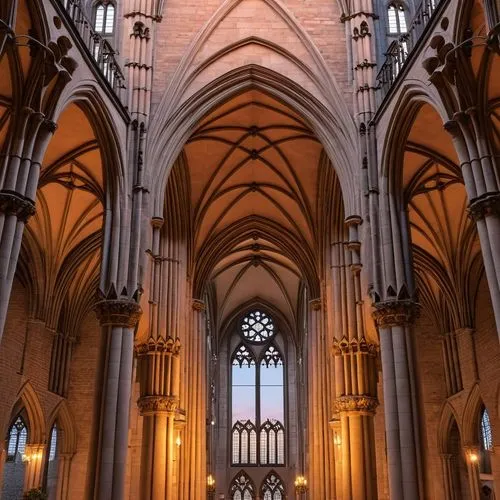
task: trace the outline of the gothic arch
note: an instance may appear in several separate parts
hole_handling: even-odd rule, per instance
[[[478,427],[480,415],[480,411],[483,406],[485,406],[482,399],[480,390],[478,385],[476,384],[471,390],[468,396],[463,413],[461,425],[462,436],[462,440],[465,446],[476,446],[478,443]]]
[[[293,109],[311,125],[314,133],[320,141],[338,174],[346,207],[346,212],[350,215],[358,212],[358,193],[354,187],[358,172],[352,169],[357,161],[357,146],[352,142],[355,136],[354,125],[350,117],[342,124],[343,142],[338,139],[339,129],[335,125],[338,121],[332,112],[302,87],[272,70],[252,64],[228,72],[209,83],[193,95],[176,110],[171,112],[151,133],[148,143],[151,165],[162,165],[153,194],[154,214],[162,214],[163,196],[167,179],[172,166],[192,132],[194,127],[202,118],[222,104],[250,89],[256,89]]]
[[[76,453],[77,445],[77,435],[73,415],[72,415],[66,400],[62,400],[54,409],[49,417],[46,429],[46,435],[49,436],[52,428],[56,422],[58,425],[58,444],[60,452],[64,454],[72,455]]]
[[[441,454],[445,454],[450,453],[449,446],[449,437],[451,428],[453,424],[458,422],[457,416],[453,408],[450,403],[446,401],[442,409],[438,429],[438,452]]]
[[[28,423],[29,429],[27,442],[30,444],[42,444],[45,442],[46,434],[45,420],[42,408],[39,399],[30,382],[26,382],[19,390],[17,400],[13,407],[11,414],[11,419],[15,417],[24,408],[28,417]]]

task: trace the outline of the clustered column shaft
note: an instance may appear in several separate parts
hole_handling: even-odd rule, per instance
[[[139,409],[143,418],[143,434],[141,476],[141,499],[164,500],[173,498],[173,486],[175,451],[175,417],[179,402],[180,370],[180,340],[169,337],[165,339],[161,337],[155,338],[151,337],[146,343],[139,344],[136,348],[138,359],[138,376],[140,384],[140,397],[138,401]]]

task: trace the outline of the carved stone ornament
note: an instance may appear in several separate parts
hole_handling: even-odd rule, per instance
[[[193,299],[192,302],[192,306],[193,310],[201,312],[205,311],[206,309],[205,303],[202,301],[197,299]]]
[[[95,305],[95,311],[102,327],[106,325],[124,327],[135,327],[139,320],[142,313],[141,307],[135,301],[115,299],[116,300],[102,300]]]
[[[179,354],[181,347],[180,339],[178,338],[175,339],[171,337],[165,338],[161,336],[156,338],[150,337],[147,342],[136,345],[135,349],[138,356],[145,355],[152,353],[161,353],[177,355]]]
[[[31,216],[35,214],[35,203],[30,199],[12,191],[2,190],[0,193],[0,211],[7,215],[15,215],[22,222],[26,223]]]
[[[321,309],[322,305],[321,298],[315,298],[317,299],[313,299],[310,301],[310,305],[313,311],[317,311]]]
[[[377,326],[378,327],[405,326],[413,323],[418,316],[419,310],[419,305],[412,300],[399,300],[395,299],[376,303],[374,305],[375,309],[372,314],[374,320]]]
[[[361,395],[360,396],[348,395],[339,397],[335,401],[335,410],[337,413],[344,412],[365,412],[374,413],[379,403],[377,399],[373,397]]]
[[[469,216],[475,221],[482,219],[487,216],[494,215],[500,218],[500,193],[496,192],[497,193],[487,193],[473,200],[469,206],[468,209]]]
[[[179,403],[178,398],[172,396],[156,395],[154,396],[144,396],[140,398],[137,402],[141,415],[152,415],[160,413],[166,413],[174,416]]]
[[[333,353],[338,356],[343,355],[360,352],[365,353],[371,356],[377,356],[377,345],[370,343],[368,343],[364,337],[360,339],[354,337],[350,342],[345,336],[341,339],[334,339],[333,344]]]

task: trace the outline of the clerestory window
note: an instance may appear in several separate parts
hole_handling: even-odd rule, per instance
[[[389,34],[393,35],[404,34],[408,32],[405,9],[403,4],[396,2],[391,2],[388,6],[388,28]]]
[[[284,362],[283,357],[275,341],[276,330],[273,320],[262,311],[257,310],[250,313],[242,319],[238,333],[240,341],[231,356],[232,416],[231,438],[232,442],[232,465],[243,465],[283,466],[285,462]]]
[[[283,482],[279,476],[272,470],[266,477],[263,482],[261,488],[261,498],[264,500],[285,500],[285,490]]]
[[[483,406],[480,416],[480,426],[479,431],[480,443],[480,472],[483,474],[491,474],[492,471],[491,466],[491,459],[490,454],[493,449],[493,445],[492,432],[489,415],[486,409]]]
[[[230,500],[254,500],[256,496],[255,495],[255,488],[253,483],[249,476],[243,471],[240,471],[236,476],[231,483],[230,490]]]
[[[21,416],[18,416],[12,425],[9,431],[7,455],[7,461],[12,462],[20,460],[25,451],[28,434],[27,426],[25,422]]]
[[[109,35],[113,34],[114,30],[115,12],[115,8],[112,3],[108,3],[98,2],[95,7],[95,17],[94,28],[96,32],[105,35]]]

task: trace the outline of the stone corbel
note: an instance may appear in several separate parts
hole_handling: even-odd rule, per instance
[[[492,216],[500,217],[500,193],[496,192],[497,193],[486,193],[483,195],[472,200],[468,208],[468,213],[472,220],[476,221],[483,219],[488,216]]]
[[[335,413],[348,412],[360,412],[374,414],[377,407],[379,403],[377,399],[373,397],[366,395],[347,395],[339,397],[335,401]]]
[[[125,300],[121,299],[107,300],[106,299],[98,302],[95,306],[95,310],[101,326],[112,326],[128,328],[134,328],[137,324],[142,313],[142,310],[138,303],[132,300]]]
[[[164,413],[170,416],[175,416],[179,402],[178,398],[174,396],[158,395],[147,395],[139,398],[137,402],[140,412],[142,416],[154,415]]]
[[[397,326],[404,326],[412,324],[418,316],[419,312],[419,306],[414,300],[400,300],[396,299],[379,302],[374,304],[374,311],[372,312],[372,316],[378,328]]]
[[[0,190],[0,212],[1,212],[7,215],[14,215],[21,221],[25,223],[27,222],[29,218],[35,214],[35,205],[34,201],[13,191],[5,190]]]

